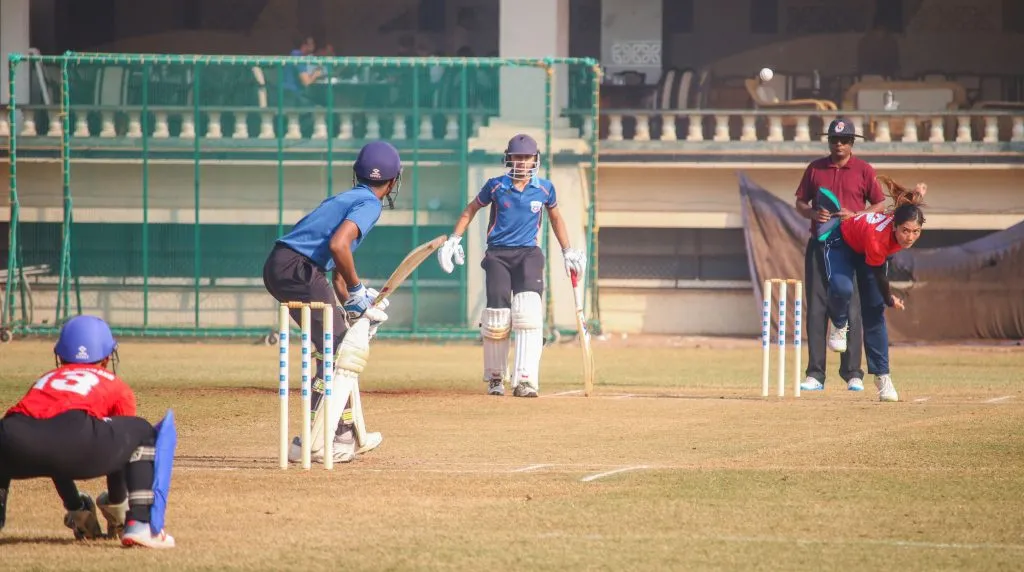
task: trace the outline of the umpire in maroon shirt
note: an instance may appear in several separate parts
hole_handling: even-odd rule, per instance
[[[882,212],[885,198],[872,165],[852,155],[856,135],[853,124],[846,118],[838,118],[830,123],[827,132],[829,155],[811,162],[806,169],[796,192],[796,209],[804,217],[810,219],[811,235],[805,250],[805,266],[806,302],[804,319],[809,357],[805,381],[800,385],[803,391],[823,390],[825,379],[827,322],[827,279],[821,242],[817,240],[817,227],[835,215],[844,220],[862,212]],[[849,325],[850,344],[847,351],[841,354],[840,375],[847,382],[848,390],[863,391],[862,346],[862,327],[859,308],[859,298],[856,294],[851,301]],[[820,186],[830,190],[840,201],[841,210],[833,215],[815,202]]]

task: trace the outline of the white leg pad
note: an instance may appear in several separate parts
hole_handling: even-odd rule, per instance
[[[360,448],[367,444],[365,424],[361,403],[358,379],[366,364],[369,356],[370,328],[370,321],[366,318],[359,318],[347,331],[339,350],[336,385],[345,385],[347,390],[344,394],[346,400],[350,402],[355,435],[357,443]],[[350,344],[346,355],[346,343]],[[352,387],[347,388],[350,382]]]
[[[500,379],[504,380],[508,379],[508,357],[510,345],[511,310],[507,308],[485,308],[482,313],[481,320],[481,333],[483,342],[484,364],[484,380]]]
[[[540,295],[534,292],[524,292],[513,295],[511,316],[512,322],[512,328],[515,332],[515,347],[512,384],[513,389],[521,383],[527,383],[535,389],[539,391],[539,368],[543,344],[543,320],[544,316],[543,305]]]
[[[356,410],[358,386],[358,377],[365,367],[369,356],[369,321],[362,317],[348,329],[337,351],[335,360],[334,383],[331,401],[329,427],[337,427],[341,421],[344,408],[352,396],[353,408],[353,416],[357,429],[357,439],[362,421],[362,410]],[[323,455],[324,441],[324,424],[322,416],[323,406],[316,410],[311,431],[311,455]],[[333,430],[329,438],[334,438]]]
[[[344,406],[353,390],[353,378],[348,374],[336,370],[331,399],[330,409],[330,417],[327,427],[336,428],[341,421],[343,413]],[[326,398],[321,401],[321,406],[317,408],[313,417],[311,432],[311,457],[323,458],[325,452],[324,411],[323,404]],[[331,430],[329,436],[333,440],[335,431]]]

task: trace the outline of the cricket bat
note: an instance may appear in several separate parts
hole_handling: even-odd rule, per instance
[[[590,334],[586,322],[584,311],[584,296],[583,285],[576,272],[571,272],[570,277],[573,287],[576,321],[578,329],[578,335],[581,347],[583,362],[584,386],[584,395],[588,397],[592,395],[595,375],[595,370],[590,341]]]
[[[376,305],[391,294],[428,258],[447,241],[447,235],[441,235],[429,241],[418,246],[407,254],[380,289],[372,305]],[[358,378],[354,378],[350,391],[352,412],[355,436],[360,449],[367,443],[364,417],[362,411]],[[348,398],[343,396],[342,403]]]
[[[395,291],[421,264],[445,243],[447,239],[447,235],[441,235],[428,242],[421,244],[407,254],[380,289],[372,305],[376,305]]]

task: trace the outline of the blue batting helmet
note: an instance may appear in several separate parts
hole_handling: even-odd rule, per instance
[[[539,166],[539,151],[537,141],[527,134],[516,134],[508,143],[504,156],[505,167],[509,169],[509,175],[514,179],[521,179],[533,177],[537,173]],[[521,156],[532,156],[532,161],[522,161]],[[520,156],[520,161],[514,158]]]
[[[117,350],[117,343],[107,323],[99,317],[87,315],[80,315],[69,320],[63,325],[57,342],[54,348],[54,352],[63,363],[97,363],[112,355]]]
[[[400,191],[401,185],[402,165],[398,150],[392,145],[386,141],[378,140],[366,144],[360,151],[353,166],[355,178],[359,180],[366,181],[376,184],[394,180],[395,184],[385,196],[390,209],[394,209],[394,202]]]

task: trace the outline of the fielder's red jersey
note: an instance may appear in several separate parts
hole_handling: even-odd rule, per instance
[[[97,418],[116,416],[136,416],[136,401],[132,390],[112,372],[92,364],[68,364],[47,373],[41,377],[18,403],[8,410],[8,414],[18,413],[38,419],[47,419],[71,410],[82,410]]]
[[[882,266],[888,257],[902,249],[896,240],[893,228],[893,214],[886,215],[879,213],[864,213],[841,222],[840,229],[844,241],[853,251],[864,255],[866,264],[873,267]]]

